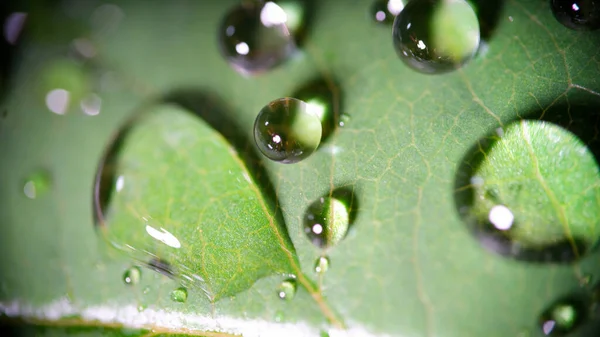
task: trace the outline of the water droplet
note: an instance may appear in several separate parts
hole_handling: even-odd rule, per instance
[[[477,16],[469,3],[463,0],[429,0],[425,1],[409,1],[396,18],[393,25],[393,42],[398,55],[406,65],[422,73],[435,74],[447,72],[458,68],[474,57],[478,49],[480,41],[480,29]]]
[[[235,7],[227,13],[220,26],[218,39],[221,54],[235,70],[243,74],[254,74],[266,71],[282,63],[290,57],[296,49],[296,44],[286,25],[287,19],[287,14],[282,8],[273,2],[268,1],[263,4],[256,2],[245,2]]]
[[[316,200],[307,208],[304,218],[304,232],[312,243],[316,246],[323,249],[331,247],[340,242],[346,235],[355,218],[356,202],[351,191],[344,189],[339,189]]]
[[[324,273],[328,270],[330,265],[330,261],[328,257],[326,256],[321,256],[316,260],[315,264],[314,269],[316,273]]]
[[[277,288],[277,295],[280,299],[287,300],[292,300],[294,298],[297,288],[297,283],[295,279],[291,278],[284,280]]]
[[[321,122],[322,130],[321,143],[325,142],[336,128],[340,120],[339,111],[342,110],[341,103],[341,94],[338,83],[330,78],[318,78],[308,82],[304,85],[296,90],[291,96],[306,103],[309,112],[317,116]]]
[[[81,65],[69,60],[57,60],[45,66],[41,73],[41,77],[39,81],[40,90],[43,95],[45,104],[50,111],[56,114],[63,115],[69,111],[73,102],[77,103],[89,94],[90,80],[86,73]]]
[[[372,3],[371,8],[370,15],[376,22],[381,23],[392,23],[395,17],[388,9],[388,0],[377,0]]]
[[[45,193],[50,189],[51,185],[51,177],[48,171],[42,170],[38,170],[27,177],[24,184],[23,189],[23,194],[30,199],[35,199]]]
[[[126,270],[124,274],[123,275],[123,280],[126,284],[131,285],[133,285],[138,284],[141,278],[141,270],[139,267],[135,266]]]
[[[555,18],[562,24],[570,29],[579,30],[594,30],[600,28],[600,1],[594,0],[551,0],[551,7]]]
[[[554,303],[540,315],[539,323],[542,331],[546,336],[564,336],[572,332],[582,324],[587,314],[584,303],[580,301],[571,299],[564,299]]]
[[[91,116],[95,116],[99,114],[101,109],[102,102],[101,98],[97,95],[92,93],[80,101],[80,106],[83,112],[87,115]]]
[[[255,141],[260,151],[268,158],[275,161],[288,164],[298,162],[308,157],[319,146],[322,134],[322,129],[321,122],[317,116],[313,114],[306,103],[300,100],[293,98],[281,98],[271,102],[261,110],[256,119],[254,126],[254,135]]]
[[[5,19],[3,29],[4,37],[9,44],[14,45],[16,44],[20,36],[27,18],[27,13],[20,12],[16,12],[11,14]]]
[[[171,292],[171,299],[176,302],[180,302],[181,303],[186,302],[188,294],[187,289],[184,287],[179,287]]]
[[[524,120],[514,122],[504,127],[502,136],[492,132],[473,146],[457,173],[456,190],[456,206],[466,225],[485,248],[498,254],[532,262],[570,262],[583,257],[600,238],[596,217],[600,212],[600,206],[596,201],[600,196],[600,177],[596,160],[589,151],[583,156],[574,150],[586,145],[575,134],[552,123],[536,120]]]
[[[148,307],[145,305],[138,305],[137,310],[138,308],[138,312],[142,312]]]
[[[148,294],[150,292],[150,288],[151,287],[148,286],[144,287],[143,292],[143,294]]]
[[[340,117],[339,124],[340,127],[343,127],[347,125],[347,124],[350,120],[350,116],[348,114],[342,113]]]
[[[285,315],[283,311],[279,310],[278,309],[275,313],[274,320],[277,322],[281,322],[285,319]]]

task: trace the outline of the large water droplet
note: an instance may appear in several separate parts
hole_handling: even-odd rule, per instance
[[[288,301],[293,299],[296,293],[297,287],[297,282],[294,278],[290,278],[285,280],[277,287],[277,288],[276,292],[278,297],[283,300],[288,300]]]
[[[40,196],[47,192],[50,188],[52,183],[50,173],[44,170],[38,170],[29,175],[25,180],[23,187],[23,194],[30,199],[35,199]]]
[[[486,249],[521,260],[543,262],[568,262],[581,258],[598,242],[600,233],[598,218],[600,211],[600,177],[597,163],[593,155],[576,135],[552,123],[535,120],[524,120],[510,123],[499,132],[494,132],[474,145],[458,172],[456,186],[456,201],[457,209],[470,230]]]
[[[552,11],[556,19],[562,24],[570,29],[579,30],[594,30],[600,28],[600,1],[596,0],[551,0],[551,5]]]
[[[304,159],[311,155],[320,144],[322,133],[322,129],[321,122],[305,102],[294,98],[281,98],[271,102],[261,110],[256,119],[254,126],[254,135],[255,141],[260,151],[268,158],[275,161],[283,163],[295,163]]]
[[[539,321],[540,327],[544,335],[549,336],[564,336],[572,332],[580,326],[585,321],[587,313],[584,302],[573,299],[563,299],[554,303],[541,314]]]
[[[331,247],[340,242],[346,235],[350,226],[354,221],[357,205],[353,193],[345,189],[335,190],[335,191],[320,198],[313,202],[307,209],[304,216],[304,232],[312,243],[316,246],[323,249]]]
[[[326,256],[321,256],[316,260],[315,264],[314,269],[316,273],[320,274],[324,273],[328,270],[330,265],[330,261],[328,257]]]
[[[131,285],[133,285],[138,284],[141,278],[141,270],[139,267],[135,266],[126,270],[124,274],[123,275],[123,280],[126,284]]]
[[[182,303],[187,301],[188,293],[186,288],[184,287],[179,287],[171,292],[170,296],[173,301]]]
[[[282,8],[273,2],[268,1],[263,4],[253,1],[251,2],[243,2],[228,12],[220,25],[218,36],[220,51],[222,55],[234,69],[243,74],[253,74],[266,71],[280,64],[289,58],[297,48],[294,41],[287,27],[287,14]]]
[[[476,54],[480,41],[480,29],[477,16],[469,3],[463,0],[421,0],[417,1],[409,1],[404,8],[396,18],[393,25],[393,42],[397,53],[404,63],[419,72],[431,74],[448,72],[462,66]]]

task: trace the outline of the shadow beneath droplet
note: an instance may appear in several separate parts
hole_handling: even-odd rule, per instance
[[[200,89],[186,88],[184,89],[174,90],[163,97],[163,102],[176,104],[187,110],[202,119],[215,130],[221,134],[235,149],[238,155],[242,160],[256,182],[266,200],[271,212],[274,214],[278,224],[284,224],[283,216],[279,207],[274,187],[268,176],[266,170],[258,153],[253,139],[248,136],[252,133],[242,127],[232,111],[219,96],[206,89]],[[278,227],[286,237],[289,238],[286,226],[282,225]]]
[[[325,143],[334,132],[339,125],[343,99],[343,94],[337,81],[333,78],[318,77],[310,80],[294,91],[291,97],[299,99],[307,103],[321,105],[325,108],[322,119],[322,130],[321,145]]]
[[[480,32],[482,40],[488,41],[494,33],[504,12],[505,0],[469,0],[474,9],[478,18],[480,27]]]
[[[455,206],[459,215],[472,233],[486,249],[501,255],[528,262],[539,262],[570,263],[580,259],[588,253],[598,249],[600,242],[591,247],[585,238],[578,237],[548,245],[538,249],[523,247],[509,239],[510,230],[502,231],[497,229],[490,223],[483,224],[468,213],[475,202],[475,193],[472,179],[485,158],[485,154],[501,139],[495,129],[477,141],[467,152],[460,163],[455,175],[454,196]],[[600,98],[589,94],[574,93],[569,95],[569,100],[559,101],[547,109],[533,108],[519,115],[515,122],[521,119],[530,120],[538,120],[552,123],[567,129],[578,137],[586,145],[595,158],[597,163],[600,163]],[[491,194],[489,200],[494,200]],[[519,226],[516,220],[514,226]]]

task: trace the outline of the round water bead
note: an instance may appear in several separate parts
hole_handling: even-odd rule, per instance
[[[305,102],[294,98],[280,98],[271,102],[261,110],[256,119],[254,126],[254,135],[255,141],[260,151],[268,158],[275,161],[283,163],[295,163],[304,159],[314,152],[319,145],[322,134],[322,127],[320,119],[312,111]]]
[[[326,256],[321,256],[315,261],[315,265],[314,268],[315,272],[319,274],[324,273],[328,270],[330,265],[330,261],[328,257]]]
[[[456,191],[456,206],[466,225],[485,248],[496,253],[525,261],[568,263],[585,256],[598,241],[600,236],[598,217],[600,213],[600,177],[598,163],[589,148],[573,133],[555,124],[537,120],[520,120],[512,123],[482,139],[473,146],[473,153],[468,154],[457,174]]]
[[[136,266],[135,266],[126,270],[124,274],[123,275],[123,280],[125,284],[132,285],[138,284],[141,278],[141,268]]]
[[[280,299],[285,300],[290,300],[294,298],[297,288],[297,283],[295,279],[294,278],[290,278],[285,280],[277,287],[277,295]]]
[[[552,11],[556,19],[562,24],[570,29],[579,30],[594,30],[600,28],[600,0],[551,0],[551,5]]]
[[[314,245],[320,248],[327,248],[335,245],[344,238],[350,225],[350,208],[341,200],[334,197],[322,197],[310,205],[307,210],[304,217],[304,230],[306,235]]]
[[[393,41],[396,52],[406,65],[420,72],[430,74],[444,73],[458,68],[474,57],[480,44],[480,28],[476,13],[469,3],[464,0],[418,0],[416,1],[409,1],[396,18],[393,25]]]
[[[188,295],[187,289],[184,287],[180,287],[172,291],[170,296],[173,301],[182,303],[185,302],[186,302]]]
[[[265,3],[254,1],[246,1],[235,7],[226,14],[218,29],[218,40],[221,54],[236,71],[245,74],[254,74],[266,71],[280,64],[291,56],[296,49],[295,42],[286,25],[287,15],[283,9],[273,2],[269,1]]]
[[[568,299],[564,299],[556,302],[542,313],[539,320],[540,327],[544,335],[549,336],[564,336],[572,332],[580,326],[581,326],[585,319],[587,314],[585,308],[585,304],[580,301]]]

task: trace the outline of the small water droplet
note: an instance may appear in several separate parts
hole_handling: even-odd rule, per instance
[[[341,127],[345,127],[350,120],[350,116],[348,114],[344,113],[342,113],[340,117],[339,124],[337,124]]]
[[[477,15],[469,3],[463,0],[429,0],[427,1],[409,1],[396,18],[393,25],[393,40],[396,51],[401,60],[410,67],[422,73],[433,74],[443,73],[457,69],[473,58],[477,52],[480,42],[480,29]]]
[[[330,261],[328,257],[326,256],[321,256],[316,260],[314,268],[315,272],[319,274],[324,273],[328,270],[330,265]]]
[[[184,287],[179,287],[171,292],[171,296],[170,296],[173,301],[182,303],[185,302],[186,302],[188,294],[187,289]]]
[[[284,280],[277,288],[276,292],[278,297],[283,300],[287,300],[288,301],[293,299],[295,295],[297,288],[297,282],[296,280],[292,278],[287,278],[289,279]]]
[[[596,0],[552,0],[551,3],[552,12],[557,21],[568,28],[576,30],[594,30],[600,28],[600,2]]]
[[[346,235],[355,218],[356,203],[354,195],[351,191],[344,189],[335,190],[331,193],[318,199],[307,208],[304,218],[304,232],[312,243],[319,248],[328,248],[333,246],[340,242]]]
[[[269,1],[263,3],[253,2],[244,2],[230,10],[226,15],[220,25],[218,37],[220,50],[222,55],[234,69],[243,74],[254,74],[266,71],[286,61],[296,51],[296,44],[287,26],[287,14],[282,8],[273,2]]]
[[[143,312],[147,307],[146,305],[138,305],[137,309],[139,313],[140,312]]]
[[[584,322],[586,315],[585,305],[580,301],[572,299],[564,299],[554,303],[541,314],[539,321],[540,327],[545,336],[564,336],[572,332],[580,326]]]
[[[279,310],[278,309],[275,313],[274,320],[279,323],[280,322],[281,322],[285,319],[285,315],[283,311]]]
[[[97,95],[92,93],[88,95],[88,96],[81,100],[80,105],[81,108],[84,113],[89,116],[95,116],[99,114],[101,109],[102,102],[101,98]]]
[[[39,85],[45,104],[49,111],[59,115],[63,115],[67,113],[73,105],[72,102],[76,104],[89,94],[90,82],[90,78],[84,69],[82,65],[67,59],[61,59],[50,63],[44,67],[40,74]]]
[[[150,292],[150,288],[151,287],[148,286],[144,287],[143,292],[143,294],[148,294]]]
[[[38,170],[29,175],[25,180],[23,187],[23,194],[30,199],[35,199],[40,196],[47,192],[50,188],[52,183],[50,173],[44,170]]]
[[[299,162],[312,154],[320,144],[322,133],[321,121],[311,111],[305,102],[294,98],[281,98],[271,102],[261,110],[256,119],[254,126],[254,136],[256,144],[261,152],[269,159],[286,164]]]
[[[126,284],[131,285],[133,285],[138,284],[141,278],[141,269],[137,265],[126,270],[123,275],[123,280]]]

